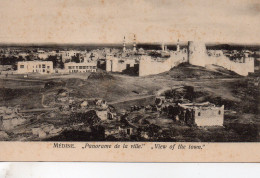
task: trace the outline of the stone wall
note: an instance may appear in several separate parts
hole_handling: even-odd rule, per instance
[[[221,107],[205,108],[199,109],[201,108],[194,109],[194,120],[196,125],[199,126],[223,126],[224,118],[224,105]]]
[[[172,68],[180,64],[180,63],[187,62],[187,53],[183,51],[179,52],[174,52],[170,53],[170,57],[164,60],[159,61],[155,60],[154,60],[149,56],[142,56],[140,60],[139,67],[139,76],[144,76],[157,74],[162,73],[168,71]]]
[[[206,63],[207,65],[212,64],[220,66],[225,68],[228,70],[235,72],[240,75],[245,76],[247,76],[249,72],[254,72],[254,59],[252,58],[244,58],[243,62],[236,62],[232,61],[227,57],[223,55],[224,56],[217,56],[219,57],[213,56],[208,56],[208,58],[206,61]]]

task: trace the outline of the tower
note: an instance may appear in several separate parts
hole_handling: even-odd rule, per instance
[[[136,52],[136,35],[134,33],[134,38],[133,47],[133,51]]]
[[[161,46],[163,52],[164,50],[165,52],[165,46],[163,42]]]
[[[178,38],[177,45],[177,52],[181,51],[180,50],[179,40]]]
[[[193,65],[205,67],[208,58],[207,56],[205,43],[201,42],[198,42],[188,41],[188,62]]]
[[[127,51],[126,50],[125,37],[124,35],[123,46],[123,52]]]

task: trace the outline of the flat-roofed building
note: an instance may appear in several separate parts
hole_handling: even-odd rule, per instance
[[[69,62],[70,63],[65,63],[65,72],[68,73],[77,73],[92,72],[96,72],[97,70],[97,63],[95,62],[85,62],[81,63]]]
[[[33,73],[48,74],[53,73],[53,62],[51,61],[21,61],[23,62],[18,62],[17,69],[17,73],[22,74]]]
[[[185,123],[193,125],[202,126],[223,126],[224,120],[224,105],[218,107],[211,103],[207,102],[203,103],[194,103],[178,104],[179,106],[180,111],[179,115],[179,119],[184,121]]]

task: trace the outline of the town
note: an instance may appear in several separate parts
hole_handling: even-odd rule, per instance
[[[0,81],[1,85],[0,112],[0,140],[15,141],[34,141],[38,140],[53,141],[205,141],[255,141],[259,140],[258,99],[254,96],[259,96],[259,71],[260,56],[259,47],[251,46],[247,47],[232,46],[228,48],[224,45],[208,45],[204,43],[195,41],[181,42],[177,40],[175,44],[153,44],[149,45],[137,44],[136,35],[129,43],[124,36],[121,45],[111,46],[77,46],[0,46]]]

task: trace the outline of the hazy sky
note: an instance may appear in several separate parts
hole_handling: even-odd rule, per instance
[[[124,34],[130,43],[135,33],[139,42],[176,42],[178,38],[182,41],[197,40],[208,42],[215,42],[256,43],[260,43],[260,0],[10,0],[0,0],[0,42],[31,43],[55,42],[58,43],[113,43],[122,42]]]

